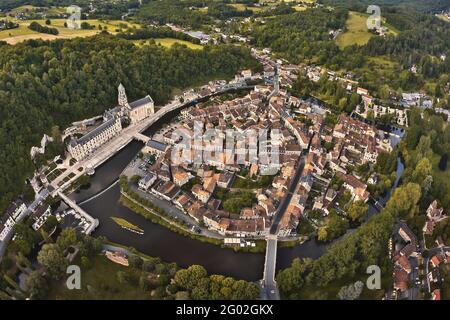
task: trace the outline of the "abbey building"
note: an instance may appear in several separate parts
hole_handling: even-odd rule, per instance
[[[68,145],[68,151],[72,157],[79,161],[87,157],[103,144],[121,132],[122,128],[122,122],[127,119],[130,124],[132,125],[144,120],[154,113],[154,100],[148,95],[143,98],[130,103],[128,102],[124,86],[121,83],[118,88],[118,106],[106,111],[103,116],[103,122],[97,126],[92,130],[79,138],[72,138]]]
[[[123,114],[129,118],[132,124],[139,122],[143,120],[149,116],[154,113],[154,102],[152,98],[148,95],[143,98],[130,103],[128,102],[124,86],[120,83],[118,90],[119,91],[118,100],[119,107],[123,112]]]

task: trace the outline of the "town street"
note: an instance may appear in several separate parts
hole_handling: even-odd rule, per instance
[[[275,214],[274,219],[270,231],[271,234],[276,234],[278,229],[279,224],[292,198],[292,196],[297,186],[304,167],[305,161],[305,157],[301,157],[289,187],[287,194],[281,202]]]

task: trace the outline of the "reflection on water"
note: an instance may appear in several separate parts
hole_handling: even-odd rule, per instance
[[[120,187],[116,185],[101,196],[83,205],[83,209],[99,219],[100,224],[93,236],[104,235],[111,241],[133,247],[139,251],[151,256],[157,256],[168,262],[175,262],[179,265],[184,267],[194,264],[201,264],[210,272],[228,275],[248,280],[257,280],[262,277],[262,271],[264,259],[264,254],[236,253],[232,250],[222,248],[185,237],[173,232],[162,226],[153,223],[123,206],[119,203]],[[111,216],[121,217],[144,230],[144,235],[139,235],[123,229],[112,220]]]

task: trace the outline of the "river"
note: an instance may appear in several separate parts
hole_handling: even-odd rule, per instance
[[[205,243],[182,236],[162,226],[155,224],[125,207],[119,203],[120,193],[120,188],[117,184],[105,192],[81,206],[101,223],[92,236],[106,236],[110,241],[120,244],[133,247],[139,251],[150,256],[156,256],[168,262],[174,262],[183,267],[195,264],[203,265],[209,272],[221,274],[251,281],[255,281],[262,278],[264,260],[264,254],[236,252],[232,250]],[[97,169],[91,179],[90,187],[71,194],[70,197],[77,202],[81,202],[109,187],[118,177],[122,171],[142,147],[141,143],[133,141]],[[322,244],[313,239],[302,244],[288,248],[279,248],[277,258],[277,270],[287,268],[295,257],[307,257],[315,259],[321,256],[330,244]],[[139,235],[122,229],[109,217],[113,216],[121,217],[140,227],[144,230],[144,235]],[[150,136],[164,124],[175,117],[176,113],[167,115],[144,133]],[[401,175],[403,166],[396,172]],[[371,215],[376,212],[371,210]]]

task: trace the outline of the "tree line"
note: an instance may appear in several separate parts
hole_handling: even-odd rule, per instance
[[[51,34],[54,35],[58,35],[59,33],[58,29],[49,27],[47,26],[43,26],[40,24],[36,22],[33,22],[27,27],[31,30],[41,33]]]

